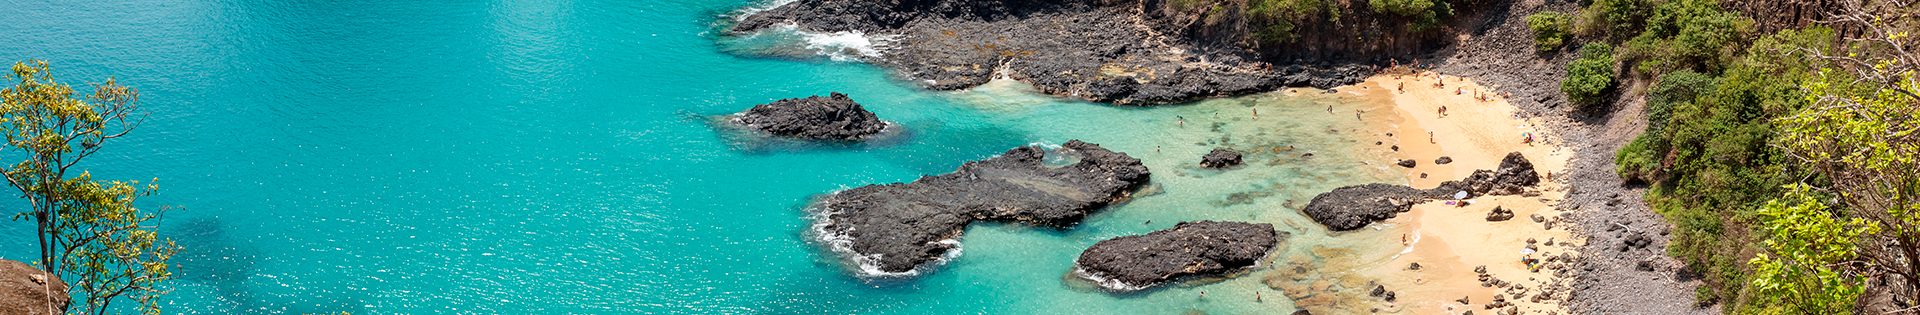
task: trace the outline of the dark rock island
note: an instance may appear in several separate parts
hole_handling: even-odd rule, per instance
[[[804,98],[786,99],[756,106],[733,116],[732,122],[751,129],[763,131],[776,136],[809,140],[855,141],[885,132],[891,124],[881,120],[845,95],[836,92],[827,97],[813,96]]]
[[[1180,223],[1171,229],[1156,231],[1145,235],[1125,236],[1099,242],[1083,252],[1076,262],[1076,275],[1098,282],[1103,288],[1126,291],[1142,289],[1187,276],[1219,275],[1256,264],[1272,250],[1285,235],[1275,231],[1272,224],[1206,221]]]
[[[1307,216],[1335,231],[1344,231],[1358,229],[1374,222],[1391,218],[1402,212],[1410,210],[1411,206],[1432,199],[1446,198],[1460,192],[1465,192],[1471,196],[1520,194],[1525,188],[1537,185],[1540,179],[1532,164],[1521,153],[1514,152],[1506,156],[1497,170],[1477,170],[1466,179],[1444,182],[1434,189],[1423,190],[1401,185],[1381,184],[1371,184],[1343,187],[1316,196],[1303,211]]]
[[[995,157],[967,163],[952,173],[923,177],[913,182],[863,186],[828,195],[814,207],[819,216],[815,231],[834,250],[847,257],[866,275],[913,275],[921,265],[941,258],[959,246],[958,240],[966,225],[979,220],[1017,222],[1040,226],[1063,228],[1074,226],[1090,212],[1126,198],[1149,180],[1149,171],[1139,160],[1122,153],[1110,151],[1094,144],[1073,140],[1050,152],[1037,146],[1015,148]],[[1065,165],[1047,165],[1048,154],[1057,154],[1075,162]]]
[[[1204,156],[1200,163],[1203,167],[1210,168],[1226,168],[1236,166],[1242,164],[1243,158],[1241,153],[1232,149],[1222,148],[1216,148]]]

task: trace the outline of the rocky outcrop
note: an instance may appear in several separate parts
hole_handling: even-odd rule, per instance
[[[759,105],[733,116],[732,121],[737,124],[777,136],[809,140],[826,140],[849,141],[858,140],[878,134],[886,130],[891,124],[881,120],[844,94],[835,92],[826,97],[813,96],[804,98],[778,100],[772,103]]]
[[[1428,192],[1403,185],[1379,184],[1366,184],[1338,188],[1332,191],[1315,196],[1303,211],[1310,218],[1335,231],[1344,231],[1358,229],[1374,222],[1391,218],[1402,212],[1410,210],[1411,206],[1428,199]]]
[[[1269,91],[1285,86],[1312,86],[1326,88],[1358,82],[1373,72],[1370,66],[1354,63],[1287,62],[1281,67],[1260,60],[1246,48],[1209,44],[1178,34],[1162,33],[1175,18],[1155,9],[1167,5],[1155,0],[909,0],[880,2],[823,0],[800,0],[743,17],[730,30],[739,35],[781,25],[794,25],[800,30],[816,32],[857,32],[887,40],[886,49],[870,60],[930,89],[964,89],[1003,76],[1030,83],[1042,92],[1102,102],[1140,105],[1184,102],[1209,97],[1240,95]]]
[[[1051,151],[1035,146],[1015,148],[995,157],[966,163],[952,173],[923,177],[913,182],[863,186],[831,194],[816,204],[816,232],[834,250],[844,255],[866,275],[912,275],[923,265],[932,262],[957,249],[959,237],[969,223],[980,220],[1014,222],[1060,228],[1074,226],[1090,212],[1124,199],[1149,180],[1149,171],[1139,160],[1122,153],[1110,151],[1094,144],[1073,140]],[[1061,155],[1079,161],[1063,166],[1046,164],[1048,155]]]
[[[1343,187],[1315,196],[1303,211],[1310,218],[1335,231],[1344,231],[1358,229],[1374,222],[1391,218],[1402,212],[1410,210],[1411,206],[1431,199],[1446,198],[1463,191],[1470,196],[1520,194],[1525,188],[1537,185],[1540,180],[1531,163],[1522,155],[1516,152],[1507,155],[1497,170],[1477,170],[1466,179],[1445,182],[1433,189],[1423,190],[1401,185],[1381,184],[1371,184]],[[1507,212],[1501,220],[1511,219],[1513,213]],[[1489,215],[1489,220],[1494,219],[1496,215]]]
[[[1540,177],[1531,163],[1524,156],[1516,151],[1505,156],[1496,170],[1476,170],[1468,177],[1462,180],[1444,182],[1433,190],[1448,194],[1460,191],[1465,191],[1475,196],[1482,195],[1505,195],[1518,194],[1527,187],[1536,186],[1540,181]]]
[[[1106,289],[1125,291],[1142,289],[1187,276],[1220,275],[1256,264],[1274,248],[1285,234],[1275,231],[1271,224],[1209,221],[1183,222],[1170,229],[1152,232],[1144,235],[1126,236],[1101,241],[1084,251],[1076,263],[1076,274],[1099,283]]]
[[[1510,220],[1515,216],[1515,213],[1502,207],[1497,206],[1490,211],[1486,217],[1486,221],[1493,222],[1500,222]]]
[[[21,262],[10,260],[0,260],[0,314],[58,314],[65,309],[70,300],[67,287],[58,277],[51,277],[43,271]]]
[[[1243,163],[1242,153],[1226,148],[1216,148],[1204,156],[1200,163],[1203,167],[1210,168],[1226,168],[1239,165]]]

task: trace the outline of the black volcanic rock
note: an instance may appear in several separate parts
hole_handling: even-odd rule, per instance
[[[1446,156],[1441,156],[1434,161],[1435,164],[1440,165],[1444,165],[1452,163],[1453,161],[1450,157]]]
[[[1526,187],[1536,186],[1541,180],[1533,166],[1524,156],[1516,151],[1505,156],[1497,170],[1476,170],[1468,178],[1457,181],[1446,181],[1433,190],[1450,194],[1457,191],[1466,191],[1476,196],[1481,195],[1505,195],[1518,194]]]
[[[1090,212],[1124,199],[1149,180],[1149,171],[1139,160],[1122,153],[1107,150],[1095,144],[1073,140],[1051,153],[1037,146],[1015,148],[999,156],[967,163],[952,173],[924,177],[912,182],[858,187],[829,195],[816,205],[820,220],[816,225],[821,237],[836,251],[846,255],[867,274],[897,274],[914,272],[919,266],[938,259],[960,245],[957,241],[966,226],[976,220],[1006,221],[1060,228],[1073,227]],[[1050,166],[1045,163],[1048,154],[1064,154],[1079,161],[1063,166]]]
[[[1405,160],[1401,160],[1396,163],[1396,165],[1406,168],[1413,168],[1417,166],[1417,162],[1413,160],[1407,159]]]
[[[845,95],[836,92],[827,97],[814,96],[803,98],[778,100],[772,103],[759,105],[735,115],[732,122],[777,136],[811,140],[857,140],[880,133],[888,128],[889,123],[881,120]]]
[[[1358,229],[1376,221],[1392,218],[1398,213],[1410,210],[1412,205],[1432,199],[1445,198],[1462,191],[1468,192],[1470,196],[1520,194],[1525,188],[1537,185],[1540,180],[1531,163],[1519,152],[1507,154],[1497,170],[1477,170],[1465,179],[1457,181],[1447,181],[1430,190],[1422,190],[1401,185],[1373,184],[1343,187],[1315,196],[1303,211],[1312,219],[1337,232]],[[1505,216],[1509,220],[1512,215],[1509,211]],[[1490,220],[1498,216],[1489,215]]]
[[[1330,192],[1317,195],[1303,210],[1307,216],[1335,231],[1344,231],[1358,229],[1376,221],[1392,218],[1399,213],[1410,210],[1412,205],[1423,202],[1429,198],[1427,191],[1401,185],[1379,184],[1368,184],[1338,188]]]
[[[1145,105],[1176,103],[1210,97],[1240,95],[1270,91],[1283,86],[1311,86],[1325,88],[1355,83],[1374,73],[1372,67],[1358,63],[1293,64],[1281,68],[1259,60],[1251,51],[1239,47],[1206,45],[1153,32],[1153,28],[1174,26],[1154,13],[1144,17],[1137,3],[1106,0],[900,0],[886,1],[798,0],[741,17],[728,33],[739,35],[784,25],[811,32],[856,32],[886,40],[878,55],[864,58],[927,88],[941,90],[962,89],[982,84],[1002,76],[1028,83],[1044,93],[1118,104]]]
[[[1274,248],[1285,235],[1274,230],[1272,224],[1208,221],[1182,222],[1171,229],[1157,231],[1144,235],[1125,236],[1101,241],[1084,251],[1076,262],[1076,273],[1083,277],[1099,282],[1103,287],[1114,290],[1137,290],[1167,282],[1184,276],[1205,275],[1219,275],[1255,264]]]
[[[1204,156],[1200,163],[1203,167],[1210,168],[1225,168],[1239,165],[1243,162],[1241,153],[1232,149],[1222,148],[1216,148]]]

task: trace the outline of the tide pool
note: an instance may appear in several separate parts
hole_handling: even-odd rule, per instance
[[[1098,240],[1167,228],[1184,219],[1268,222],[1293,235],[1274,259],[1309,256],[1314,248],[1348,248],[1298,212],[1314,194],[1344,185],[1401,180],[1385,166],[1365,163],[1372,141],[1355,131],[1352,97],[1311,92],[1296,97],[1276,93],[1153,108],[1114,107],[1038,95],[1022,84],[1003,80],[965,91],[926,91],[892,79],[882,68],[827,58],[766,58],[744,53],[761,47],[720,37],[716,29],[729,13],[756,2],[691,0],[455,3],[371,1],[308,3],[232,1],[126,1],[60,2],[0,0],[11,21],[0,25],[0,60],[47,59],[63,83],[98,82],[110,75],[140,90],[149,118],[143,127],[85,163],[97,179],[157,179],[162,192],[146,201],[185,207],[165,214],[160,231],[184,246],[164,308],[178,313],[752,313],[845,314],[1061,313],[1240,314],[1291,312],[1294,306],[1265,284],[1270,264],[1225,281],[1196,281],[1133,294],[1106,294],[1070,276],[1074,257]],[[1153,170],[1153,183],[1131,202],[1097,212],[1076,228],[1064,231],[1007,224],[976,225],[968,230],[960,257],[918,279],[871,282],[852,276],[834,256],[807,239],[806,203],[819,194],[862,185],[907,181],[1028,144],[1060,144],[1076,138],[1139,157]],[[870,147],[742,151],[706,121],[776,99],[830,93],[843,92],[910,131],[900,142]],[[0,258],[26,260],[35,256],[30,222],[0,222]],[[1225,171],[1199,169],[1198,158],[1217,145],[1248,150],[1248,167]]]

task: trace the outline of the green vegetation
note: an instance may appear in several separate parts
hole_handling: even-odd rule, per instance
[[[40,267],[58,277],[82,295],[83,313],[102,314],[112,312],[108,305],[118,300],[132,300],[143,313],[159,314],[158,298],[164,291],[159,285],[171,277],[168,261],[179,248],[172,242],[157,236],[151,223],[157,214],[136,208],[137,198],[152,195],[157,187],[135,181],[95,181],[89,172],[75,168],[83,159],[97,152],[105,142],[126,134],[138,124],[136,90],[117,84],[112,78],[94,86],[94,93],[83,98],[75,97],[73,88],[54,80],[47,62],[15,63],[6,79],[17,80],[13,86],[0,90],[0,128],[5,134],[7,157],[21,160],[3,167],[6,182],[20,192],[27,210],[14,218],[33,220],[39,237]]]
[[[1623,40],[1639,33],[1643,24],[1652,14],[1653,4],[1652,0],[1595,0],[1579,14],[1575,28],[1575,33],[1583,36],[1605,38],[1615,40]]]
[[[1563,46],[1570,36],[1571,18],[1564,13],[1549,11],[1534,14],[1527,17],[1527,25],[1533,32],[1536,49],[1543,53],[1557,50]]]
[[[1338,21],[1340,15],[1338,9],[1329,7],[1330,3],[1319,0],[1251,0],[1247,11],[1250,16],[1263,22],[1266,26],[1256,31],[1256,35],[1264,40],[1275,42],[1289,42],[1295,40],[1297,35],[1294,31],[1303,23],[1309,23],[1315,19],[1324,16],[1330,21]]]
[[[1787,31],[1755,41],[1754,45],[1717,77],[1688,69],[1661,75],[1647,94],[1647,131],[1615,155],[1621,177],[1652,183],[1647,199],[1656,212],[1668,218],[1675,228],[1669,251],[1703,275],[1710,285],[1700,293],[1703,303],[1745,296],[1748,270],[1744,261],[1754,253],[1756,211],[1766,205],[1765,201],[1782,195],[1781,187],[1805,176],[1807,171],[1792,164],[1771,144],[1778,133],[1772,121],[1806,107],[1806,93],[1799,88],[1815,67],[1795,48],[1808,47],[1824,50],[1834,35],[1826,29]]]
[[[1451,8],[1445,1],[1439,0],[1368,0],[1368,8],[1377,13],[1390,14],[1414,19],[1413,30],[1418,31],[1439,27],[1439,20],[1452,14]]]
[[[1580,57],[1569,64],[1568,69],[1568,77],[1561,84],[1562,91],[1580,108],[1589,110],[1605,104],[1603,97],[1614,81],[1614,66],[1615,62],[1612,47],[1603,43],[1589,43],[1582,47],[1579,52]]]
[[[1763,35],[1753,34],[1753,22],[1708,0],[1599,0],[1576,17],[1574,34],[1621,45],[1616,58],[1636,73],[1620,80],[1653,79],[1644,95],[1648,130],[1615,154],[1619,173],[1624,179],[1649,183],[1648,203],[1675,226],[1669,252],[1684,261],[1708,283],[1699,293],[1702,303],[1722,302],[1728,312],[1772,314],[1834,314],[1863,311],[1878,291],[1901,303],[1912,303],[1920,281],[1920,240],[1920,119],[1914,115],[1920,99],[1914,77],[1920,66],[1896,47],[1915,47],[1910,33],[1856,7],[1847,26],[1880,36],[1838,48],[1833,30],[1817,27]],[[1593,100],[1584,98],[1599,74],[1585,53],[1571,65],[1563,88],[1577,105],[1589,106]],[[1873,289],[1873,283],[1901,283]]]

